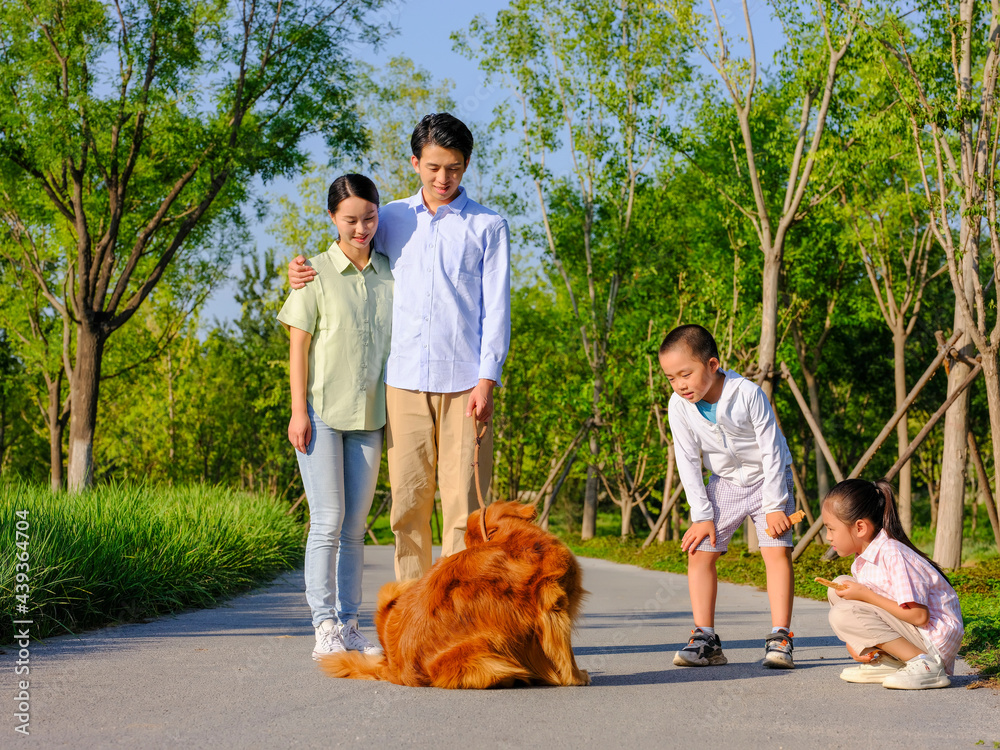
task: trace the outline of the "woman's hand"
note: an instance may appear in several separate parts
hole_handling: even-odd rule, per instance
[[[288,432],[288,436],[289,440],[295,449],[301,453],[306,453],[312,437],[311,424],[308,414],[304,413],[299,414],[293,413],[289,423]]]

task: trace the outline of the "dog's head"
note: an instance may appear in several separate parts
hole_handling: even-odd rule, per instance
[[[537,510],[535,504],[526,504],[515,502],[497,502],[486,507],[486,519],[487,533],[504,533],[504,528],[509,529],[511,525],[530,524],[535,517]],[[483,542],[482,534],[480,526],[480,510],[476,510],[469,515],[467,523],[466,540],[466,546],[470,547]]]

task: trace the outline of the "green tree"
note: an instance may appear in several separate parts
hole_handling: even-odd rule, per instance
[[[683,36],[659,3],[643,0],[515,0],[509,10],[501,11],[492,22],[478,17],[459,43],[468,56],[476,58],[490,79],[503,82],[514,91],[515,108],[501,113],[496,122],[501,131],[514,131],[521,142],[520,168],[537,200],[546,258],[563,287],[576,320],[580,346],[591,371],[591,411],[590,454],[582,533],[583,539],[594,536],[599,485],[600,432],[604,425],[602,401],[620,287],[639,258],[632,242],[635,224],[642,222],[634,212],[637,184],[652,164],[657,142],[649,136],[661,128],[667,105],[678,95],[688,73]],[[553,173],[552,160],[570,160],[566,178]],[[626,530],[632,512],[623,506],[622,528]]]
[[[992,282],[1000,268],[1000,254],[995,183],[1000,127],[997,94],[1000,59],[997,49],[1000,7],[996,2],[930,0],[917,4],[921,14],[913,21],[908,9],[897,3],[872,8],[870,24],[873,47],[880,52],[887,81],[893,86],[907,121],[929,215],[929,227],[937,244],[943,249],[955,300],[954,329],[965,333],[955,346],[961,351],[973,343],[981,355],[992,434],[1000,432],[1000,320],[996,313],[996,287]],[[970,393],[966,390],[952,406],[945,417],[941,496],[934,556],[943,567],[956,568],[961,562]],[[949,393],[970,374],[971,366],[967,357],[954,362],[949,373]],[[992,440],[995,474],[1000,467],[1000,441]],[[984,239],[983,223],[989,228]]]
[[[758,119],[774,120],[773,103],[761,96],[761,74],[747,0],[742,1],[748,57],[733,56],[734,42],[723,26],[714,0],[710,0],[713,21],[692,12],[689,2],[668,3],[679,22],[691,26],[693,40],[721,79],[738,131],[731,134],[733,173],[717,187],[752,226],[763,258],[761,322],[757,379],[769,397],[773,390],[771,379],[779,340],[779,284],[785,244],[791,228],[815,205],[828,197],[831,186],[824,180],[817,191],[811,184],[824,144],[824,134],[834,101],[835,83],[857,28],[860,0],[840,3],[816,0],[811,18],[797,3],[775,2],[775,11],[789,40],[780,55],[778,82],[767,87],[781,99],[789,99],[784,112],[794,119],[762,138]],[[742,144],[738,157],[735,142]],[[732,188],[742,186],[744,195]]]
[[[72,3],[39,0],[24,4],[3,0],[0,11],[0,182],[17,202],[9,207],[23,226],[59,227],[71,240],[60,247],[58,284],[49,284],[37,259],[24,247],[20,259],[52,308],[75,328],[72,361],[66,362],[71,398],[68,486],[74,491],[90,485],[102,365],[108,339],[134,316],[172,266],[180,277],[210,281],[212,270],[226,265],[233,249],[228,230],[239,223],[238,208],[248,196],[252,179],[290,173],[305,162],[300,144],[305,134],[321,131],[333,149],[360,146],[361,139],[349,101],[347,41],[359,34],[376,42],[380,31],[364,21],[381,0],[354,0],[333,5],[317,0],[276,0],[223,3],[204,0],[131,1],[110,5],[90,0]]]

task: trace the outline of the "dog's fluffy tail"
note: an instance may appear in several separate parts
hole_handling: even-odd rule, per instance
[[[375,655],[365,654],[353,651],[346,651],[323,656],[319,661],[322,669],[331,677],[388,681],[387,671],[388,665],[384,655]]]

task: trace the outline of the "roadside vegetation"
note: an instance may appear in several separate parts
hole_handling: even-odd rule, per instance
[[[56,494],[25,482],[0,484],[0,544],[6,553],[0,558],[0,611],[16,616],[0,619],[0,644],[12,641],[14,619],[32,619],[32,636],[39,639],[119,623],[140,621],[192,607],[206,607],[271,579],[278,572],[298,566],[303,560],[304,537],[302,524],[286,513],[288,506],[269,497],[204,486],[158,487],[130,484],[99,486],[83,494]],[[18,588],[17,573],[26,573],[27,590]],[[22,552],[27,552],[27,570],[16,568]],[[18,520],[24,535],[16,537]]]

